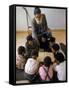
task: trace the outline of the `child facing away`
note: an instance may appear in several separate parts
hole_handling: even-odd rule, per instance
[[[26,53],[29,58],[31,56],[31,52],[34,50],[36,50],[38,53],[39,49],[39,45],[37,41],[31,36],[33,35],[28,35],[27,37],[27,41],[25,45],[26,47]]]
[[[25,63],[26,63],[25,52],[25,47],[23,46],[19,46],[18,49],[18,55],[16,57],[16,68],[19,69],[24,69]]]
[[[36,77],[39,66],[39,62],[37,60],[38,55],[38,51],[34,50],[31,52],[31,58],[28,58],[28,59],[25,66],[25,75],[24,75],[26,79],[32,82],[35,78]]]
[[[47,55],[44,59],[44,65],[40,66],[39,70],[39,74],[42,81],[52,81],[53,75],[53,66],[51,60],[52,59],[48,56]]]
[[[56,65],[54,65],[54,69],[57,73],[58,80],[61,81],[65,81],[66,79],[66,60],[65,62],[63,54],[59,52],[55,57],[56,61]]]

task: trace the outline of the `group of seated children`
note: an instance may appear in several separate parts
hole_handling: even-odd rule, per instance
[[[19,46],[18,49],[18,55],[16,57],[16,67],[17,69],[21,69],[23,70],[25,79],[30,81],[31,82],[36,82],[34,81],[40,82],[44,82],[48,81],[46,82],[50,81],[48,82],[54,81],[52,82],[57,81],[65,81],[66,79],[66,67],[65,54],[63,53],[59,44],[55,43],[55,38],[53,37],[51,37],[49,45],[50,48],[52,53],[53,53],[55,59],[54,62],[52,62],[51,57],[47,56],[44,58],[43,62],[39,62],[37,58],[38,58],[39,54],[39,45],[37,41],[36,41],[31,35],[27,36],[27,41],[24,48],[24,46]]]

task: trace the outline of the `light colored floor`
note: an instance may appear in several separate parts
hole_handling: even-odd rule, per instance
[[[25,46],[26,38],[28,34],[28,32],[16,32],[16,55],[17,53],[17,48],[21,45]],[[56,39],[57,40],[55,41],[60,43],[61,42],[65,44],[66,44],[66,32],[63,30],[54,30],[53,29],[52,34]],[[53,61],[54,61],[54,57],[52,53],[44,52],[39,52],[38,62],[39,61],[43,61],[44,57],[46,56],[50,56],[52,60]],[[30,83],[26,80],[27,81],[21,80],[23,81],[16,81],[16,83]]]
[[[52,35],[56,38],[56,42],[60,42],[59,43],[61,42],[65,44],[66,44],[66,34],[65,30],[52,30]],[[17,49],[20,45],[21,45],[25,46],[26,38],[28,34],[28,32],[17,32],[16,35],[16,51]],[[52,59],[53,59],[53,54],[51,53],[43,52],[39,52],[39,56],[38,60],[41,61],[42,61],[45,56],[51,56]],[[17,51],[16,52],[17,54]],[[53,60],[52,60],[52,61],[53,61]]]
[[[52,34],[56,39],[56,41],[60,43],[61,42],[65,44],[66,44],[66,34],[65,30],[52,30]],[[27,35],[28,35],[28,32],[16,32],[16,45],[24,43],[22,44],[25,44]]]
[[[28,80],[19,80],[21,81],[16,81],[16,84],[20,84],[25,83],[23,84],[27,83],[25,84],[30,83]]]

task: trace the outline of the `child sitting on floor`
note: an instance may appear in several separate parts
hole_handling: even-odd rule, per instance
[[[31,52],[34,50],[39,51],[39,45],[37,41],[38,40],[36,40],[31,36],[33,35],[28,35],[27,37],[27,41],[25,45],[26,47],[26,51],[28,58],[31,56]]]
[[[54,43],[51,48],[52,51],[54,55],[54,58],[58,53],[62,53],[64,57],[64,60],[66,58],[64,52],[61,50],[60,46],[56,43]]]
[[[31,58],[28,58],[28,59],[25,66],[25,78],[29,80],[29,81],[33,81],[35,79],[39,66],[39,62],[37,60],[38,55],[38,51],[34,50],[31,52]]]
[[[25,63],[26,63],[25,52],[25,47],[21,46],[19,46],[18,49],[18,55],[16,57],[16,68],[19,69],[24,69]]]
[[[39,74],[42,81],[52,81],[53,75],[53,66],[51,60],[52,59],[48,56],[47,55],[44,59],[44,65],[40,66],[39,70]]]
[[[64,56],[64,57],[66,59],[66,46],[63,43],[58,43],[58,42],[57,43],[55,37],[52,37],[50,38],[49,46],[50,46],[51,50],[52,51],[52,47],[53,49],[57,50],[57,47],[59,50],[57,51],[62,52]],[[55,48],[56,48],[56,49]]]
[[[58,76],[59,81],[65,81],[66,79],[66,60],[65,62],[64,57],[62,53],[58,53],[55,57],[55,58],[57,62],[54,69],[57,73],[57,78]]]

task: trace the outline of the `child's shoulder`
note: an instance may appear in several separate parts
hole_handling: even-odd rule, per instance
[[[44,62],[39,62],[40,67],[41,66],[44,65]]]
[[[45,65],[41,65],[40,68],[45,68]]]

